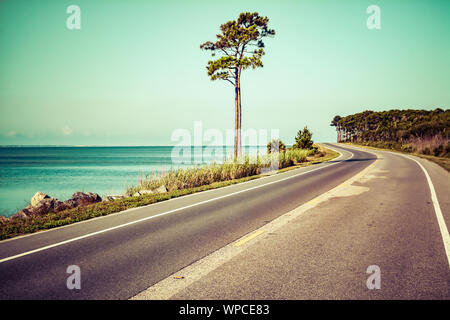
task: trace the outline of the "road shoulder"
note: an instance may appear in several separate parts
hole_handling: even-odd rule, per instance
[[[427,197],[426,184],[419,170],[408,160],[399,161],[396,156],[387,155],[374,151],[380,157],[377,161],[343,184],[273,221],[265,226],[170,276],[137,295],[132,299],[363,299],[448,298],[450,277],[434,213],[429,204],[420,200],[409,204],[405,192],[423,193]],[[366,285],[367,278],[366,269],[371,265],[380,265],[383,276],[383,290],[369,290]],[[412,175],[420,182],[410,185],[401,180]],[[396,174],[396,181],[389,182],[389,174]],[[393,161],[399,164],[397,168],[389,169]]]

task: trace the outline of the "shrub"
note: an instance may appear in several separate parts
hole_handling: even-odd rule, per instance
[[[306,126],[305,126],[303,130],[299,130],[295,139],[295,143],[293,146],[294,149],[304,149],[308,150],[313,148],[313,145],[312,134]]]
[[[284,143],[279,139],[274,139],[267,144],[267,153],[270,154],[274,149],[274,151],[279,150],[276,152],[284,152],[286,151],[286,147]]]
[[[444,152],[444,147],[443,145],[439,145],[439,146],[434,148],[433,150],[434,156],[439,156],[443,154]]]

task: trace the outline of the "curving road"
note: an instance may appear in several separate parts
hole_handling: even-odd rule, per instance
[[[336,277],[336,272],[352,270],[350,274],[358,273],[372,258],[377,257],[372,264],[382,264],[383,279],[396,275],[396,266],[406,272],[402,276],[406,283],[396,280],[407,289],[406,293],[393,286],[388,290],[378,290],[376,298],[392,297],[437,298],[448,297],[449,282],[448,263],[425,176],[416,163],[403,157],[390,154],[376,161],[377,156],[373,153],[335,145],[342,155],[334,161],[302,168],[236,185],[183,197],[27,236],[0,242],[0,299],[129,299],[178,271],[245,236],[339,185],[365,169],[388,171],[383,179],[372,179],[369,183],[378,184],[356,195],[333,198],[311,209],[320,214],[307,214],[282,227],[285,231],[250,241],[238,255],[217,266],[217,271],[174,293],[170,298],[216,298],[220,299],[239,298],[255,299],[266,298],[365,298],[367,294],[360,282],[353,284],[351,276]],[[448,178],[437,168],[427,163],[445,216],[450,204],[448,197]],[[81,290],[69,290],[66,286],[68,265],[78,265],[81,271]],[[249,279],[257,274],[265,275],[250,284],[240,278]],[[305,280],[301,286],[293,286],[292,278]],[[411,276],[417,282],[411,290],[409,282]],[[258,254],[261,263],[250,263]],[[336,204],[336,199],[344,199]]]

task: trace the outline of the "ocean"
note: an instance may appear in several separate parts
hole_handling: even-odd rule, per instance
[[[80,191],[97,193],[101,196],[117,194],[123,194],[128,186],[136,186],[141,178],[151,174],[160,174],[173,168],[192,166],[194,162],[180,163],[182,159],[188,161],[189,157],[172,157],[173,146],[145,146],[141,147],[0,147],[0,215],[9,216],[30,204],[31,197],[38,191],[43,192],[62,201],[70,198],[74,192]],[[198,165],[209,163],[213,161],[220,163],[226,157],[232,155],[232,148],[221,148],[222,152],[215,153],[207,152],[206,147],[190,148],[190,160],[196,160]],[[245,147],[242,151],[246,154],[253,154],[265,152],[265,147]]]

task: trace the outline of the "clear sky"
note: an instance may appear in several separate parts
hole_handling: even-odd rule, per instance
[[[147,0],[53,0],[0,0],[0,144],[119,145],[171,145],[171,133],[178,128],[192,130],[194,120],[202,120],[204,128],[226,129],[234,126],[234,92],[230,83],[208,80],[205,67],[211,55],[198,49],[202,42],[215,40],[220,24],[237,18],[241,11],[256,11],[270,19],[269,26],[277,31],[275,38],[266,40],[266,54],[263,58],[264,68],[245,71],[242,78],[243,128],[267,129],[278,128],[282,139],[288,144],[292,143],[297,130],[306,125],[312,130],[314,141],[334,141],[334,128],[328,125],[335,114],[345,115],[369,109],[384,110],[395,108],[449,108],[450,101],[450,1],[380,0],[331,1],[313,0],[274,1],[214,0],[151,1]],[[73,3],[81,7],[81,30],[69,30],[66,26],[66,8]],[[368,30],[366,8],[374,3],[381,8],[381,30]]]

